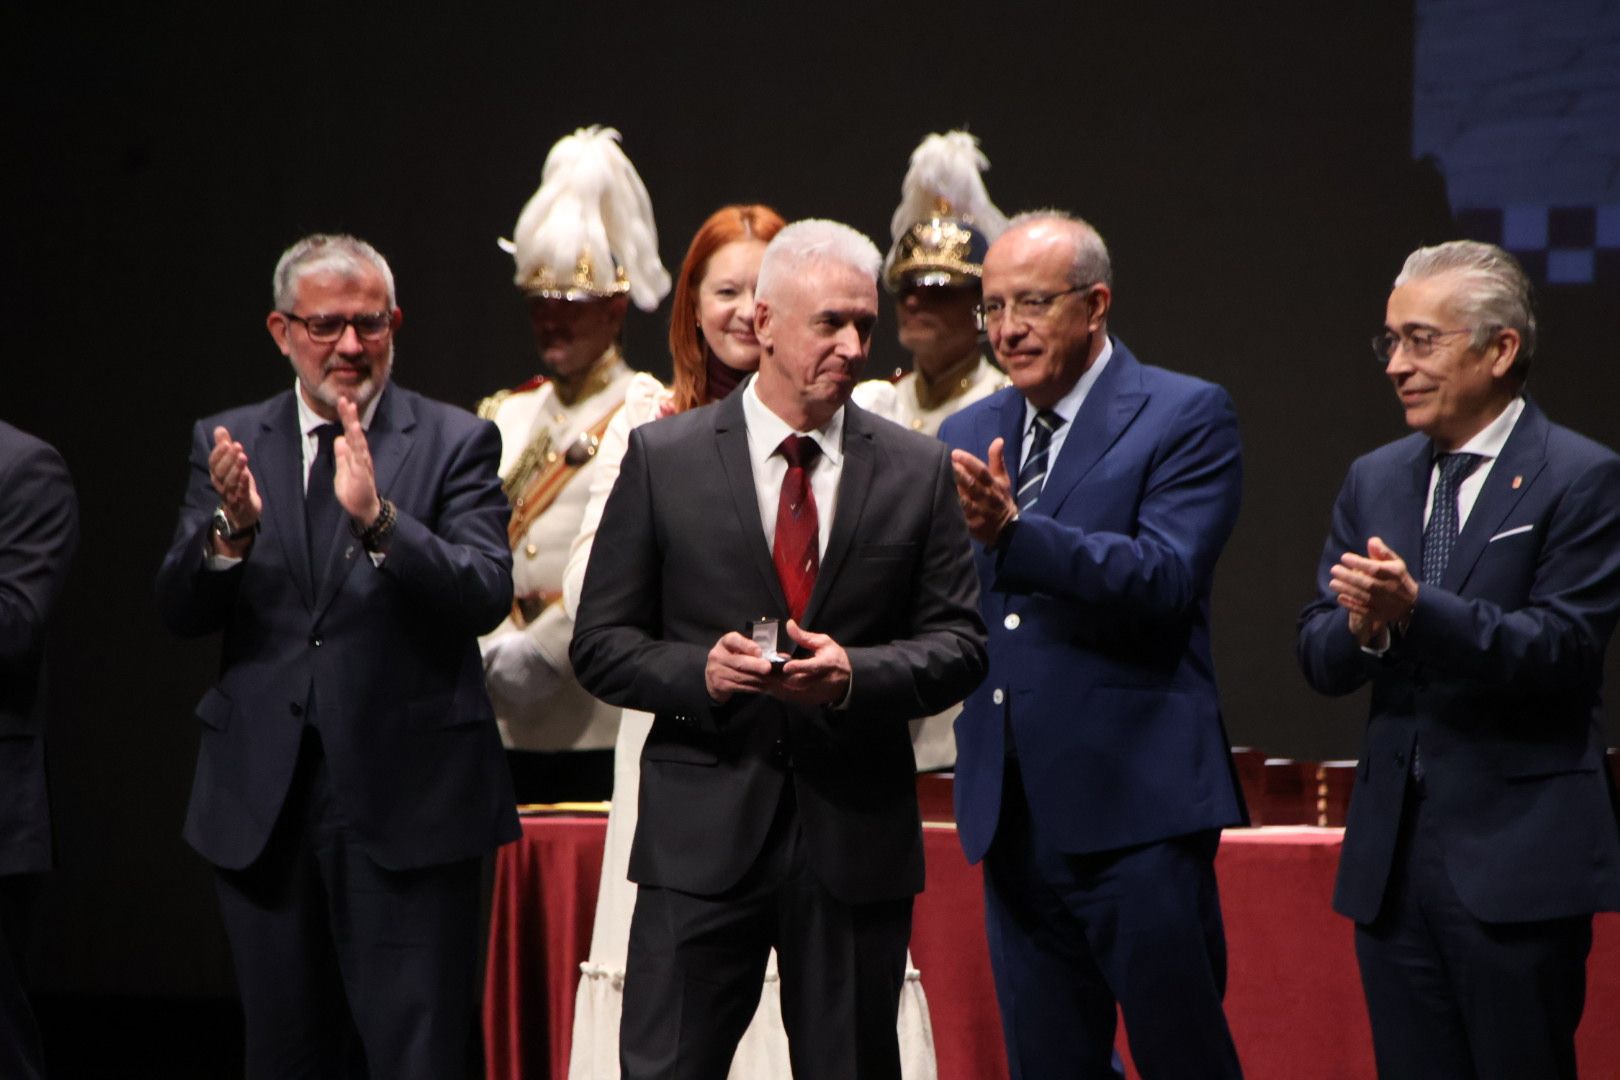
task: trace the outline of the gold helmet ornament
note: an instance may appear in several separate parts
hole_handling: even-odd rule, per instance
[[[991,202],[980,174],[990,167],[974,136],[960,130],[926,136],[911,155],[909,168],[902,183],[902,199],[891,220],[892,246],[884,263],[884,285],[893,293],[905,286],[978,285],[985,250],[1007,227],[1007,219]]]
[[[500,246],[515,257],[515,284],[528,296],[572,300],[602,299],[627,294],[640,309],[651,312],[670,289],[671,278],[658,257],[656,229],[649,194],[635,169],[620,147],[618,130],[591,125],[557,141],[546,158],[539,187],[520,212],[511,240],[499,240]]]

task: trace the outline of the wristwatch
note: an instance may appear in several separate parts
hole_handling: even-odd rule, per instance
[[[223,506],[216,508],[212,516],[212,530],[215,536],[226,542],[235,542],[257,533],[261,529],[258,521],[238,529],[233,527]]]

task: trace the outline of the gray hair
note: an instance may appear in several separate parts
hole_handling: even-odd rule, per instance
[[[1484,348],[1496,330],[1507,328],[1517,331],[1522,342],[1512,370],[1522,378],[1526,375],[1536,344],[1536,322],[1532,306],[1531,282],[1516,258],[1498,246],[1477,241],[1457,240],[1415,250],[1407,258],[1393,285],[1397,288],[1409,282],[1451,274],[1458,276],[1460,286],[1453,300],[1471,325],[1473,348]]]
[[[1020,212],[1010,219],[1008,226],[1009,230],[1020,226],[1041,223],[1052,223],[1069,233],[1074,245],[1075,253],[1068,277],[1072,287],[1082,287],[1099,283],[1113,287],[1111,259],[1106,244],[1095,228],[1083,219],[1066,211],[1051,208]]]
[[[805,219],[787,225],[771,239],[763,255],[754,292],[756,301],[771,299],[784,281],[792,279],[807,263],[822,262],[844,265],[876,281],[882,262],[881,252],[867,236],[845,224],[823,219]]]
[[[383,256],[367,242],[347,234],[312,234],[299,240],[283,252],[273,273],[273,302],[277,310],[289,311],[296,300],[299,282],[307,275],[318,272],[331,272],[346,278],[359,277],[369,268],[380,274],[386,289],[389,310],[398,306],[393,273]]]

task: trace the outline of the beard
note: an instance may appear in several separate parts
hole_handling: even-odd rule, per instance
[[[391,375],[394,358],[394,343],[390,341],[385,356],[371,365],[365,378],[357,386],[341,389],[327,381],[327,376],[338,367],[344,366],[340,360],[333,358],[323,368],[321,381],[313,386],[305,384],[305,388],[312,397],[335,411],[341,398],[348,396],[358,410],[363,412],[385,387]]]

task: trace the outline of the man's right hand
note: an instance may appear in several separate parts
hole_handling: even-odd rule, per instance
[[[1007,524],[1016,518],[1018,509],[1004,461],[1004,440],[998,437],[988,447],[988,462],[981,461],[969,452],[960,449],[951,451],[951,456],[957,493],[972,538],[989,547],[995,546]]]
[[[705,681],[710,699],[719,704],[725,704],[734,693],[759,693],[765,690],[767,677],[771,675],[771,665],[755,642],[737,632],[727,632],[709,651],[705,671]]]
[[[210,478],[232,527],[238,530],[251,527],[260,520],[263,505],[242,444],[233,440],[225,427],[221,426],[213,430],[214,446],[209,455]],[[252,544],[252,535],[233,542],[226,541],[211,533],[214,550],[220,554],[235,557],[242,557]]]

